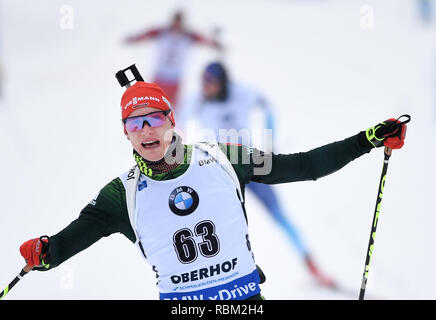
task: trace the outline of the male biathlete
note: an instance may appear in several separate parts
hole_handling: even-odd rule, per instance
[[[122,123],[124,134],[132,146],[135,166],[109,182],[89,204],[81,211],[79,217],[58,233],[29,240],[21,245],[20,251],[30,269],[37,270],[49,270],[54,268],[99,240],[114,233],[121,233],[139,248],[143,257],[157,274],[160,299],[261,299],[262,271],[256,265],[249,239],[244,201],[244,186],[251,181],[268,184],[274,184],[318,179],[334,172],[376,147],[387,146],[394,149],[401,148],[404,144],[406,125],[395,119],[389,119],[344,140],[331,143],[306,152],[291,154],[269,154],[241,145],[202,143],[185,145],[174,131],[176,124],[169,99],[163,90],[155,84],[137,81],[122,94],[121,105]]]

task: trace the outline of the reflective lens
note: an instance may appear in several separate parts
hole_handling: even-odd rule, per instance
[[[164,111],[158,111],[152,113],[141,116],[132,117],[124,119],[123,118],[123,122],[125,125],[127,130],[131,132],[133,132],[141,130],[144,126],[146,124],[150,127],[157,127],[162,126],[165,122],[166,115],[170,112]]]

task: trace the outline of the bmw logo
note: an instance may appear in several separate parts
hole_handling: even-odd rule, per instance
[[[190,214],[195,211],[199,203],[199,198],[197,192],[191,188],[186,186],[181,186],[174,189],[171,193],[169,197],[169,206],[172,212],[180,216],[185,216]]]

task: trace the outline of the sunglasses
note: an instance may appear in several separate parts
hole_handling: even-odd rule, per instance
[[[132,132],[141,131],[146,123],[149,127],[160,127],[165,123],[166,117],[172,110],[167,110],[165,111],[158,111],[150,113],[145,115],[130,117],[122,120],[123,124],[124,124],[127,131]]]

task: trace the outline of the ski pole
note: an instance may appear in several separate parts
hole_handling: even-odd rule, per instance
[[[369,270],[370,265],[371,257],[373,253],[373,249],[376,232],[383,194],[384,187],[386,178],[387,168],[388,170],[389,159],[392,153],[392,149],[388,147],[385,147],[384,152],[384,161],[378,191],[375,209],[372,223],[369,241],[366,258],[361,285],[359,297],[359,300],[363,300],[364,298],[366,286]]]
[[[33,267],[28,265],[26,265],[21,271],[12,281],[0,294],[0,300],[2,300],[6,295],[22,278],[23,277],[30,271],[31,271]]]

